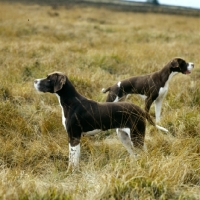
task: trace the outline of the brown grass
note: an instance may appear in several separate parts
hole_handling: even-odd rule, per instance
[[[0,77],[0,195],[2,199],[159,199],[199,199],[200,193],[200,138],[199,134],[200,124],[200,94],[199,85],[200,70],[199,66],[200,36],[199,18],[153,14],[147,14],[113,11],[101,7],[97,8],[74,6],[70,8],[20,4],[15,3],[9,4],[0,2],[0,61],[1,70]],[[192,74],[187,76],[179,74],[171,81],[169,92],[163,104],[162,125],[171,131],[166,135],[148,125],[146,136],[147,154],[143,154],[137,161],[130,159],[128,154],[117,138],[114,130],[107,131],[95,137],[83,137],[81,145],[81,172],[67,173],[68,157],[68,139],[61,122],[61,112],[56,97],[51,94],[42,94],[35,91],[33,84],[34,78],[41,78],[53,71],[61,71],[65,73],[76,87],[78,91],[87,97],[99,101],[105,101],[106,96],[100,92],[102,88],[109,86],[117,81],[134,75],[148,73],[159,69],[175,56],[184,58],[188,61],[195,62],[195,68]],[[144,107],[144,102],[135,95],[128,100]],[[154,114],[153,106],[150,114]]]

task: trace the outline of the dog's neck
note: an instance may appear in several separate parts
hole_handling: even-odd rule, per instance
[[[57,94],[60,98],[60,104],[67,109],[71,107],[73,104],[78,103],[85,99],[86,98],[82,96],[82,95],[77,92],[75,88],[69,80],[70,79],[66,78],[66,81],[63,85],[62,89],[56,92]]]
[[[163,83],[165,83],[169,81],[170,78],[171,80],[172,76],[173,76],[179,72],[175,72],[171,70],[170,63],[168,63],[168,64],[159,71],[158,71],[160,75],[160,79],[161,79]]]

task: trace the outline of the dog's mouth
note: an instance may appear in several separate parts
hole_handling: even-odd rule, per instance
[[[183,73],[186,74],[190,74],[192,72],[189,70],[187,70]]]
[[[39,86],[35,85],[37,86],[34,85],[36,90],[40,92],[47,93],[45,92],[50,92],[50,90],[46,88],[40,87],[42,86]]]

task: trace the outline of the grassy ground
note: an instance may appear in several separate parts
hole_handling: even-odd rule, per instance
[[[0,145],[0,195],[1,199],[105,199],[199,199],[200,193],[200,113],[200,91],[199,86],[200,69],[199,65],[200,39],[200,18],[154,14],[147,14],[113,11],[103,8],[81,7],[77,6],[63,7],[0,3]],[[169,92],[163,104],[161,124],[170,130],[168,134],[159,131],[147,124],[146,143],[149,152],[143,155],[136,161],[131,159],[125,149],[118,140],[114,130],[107,131],[97,136],[82,138],[81,149],[81,171],[67,174],[68,156],[68,139],[61,122],[61,111],[55,95],[38,93],[33,86],[34,79],[43,77],[47,74],[56,70],[64,72],[74,84],[79,92],[89,98],[99,101],[105,101],[106,95],[101,93],[101,88],[109,86],[119,80],[135,75],[148,73],[159,69],[175,56],[182,57],[188,61],[195,63],[195,69],[191,75],[176,75],[171,82]],[[144,102],[136,96],[132,96],[129,101],[144,107]],[[150,113],[154,116],[154,106]]]

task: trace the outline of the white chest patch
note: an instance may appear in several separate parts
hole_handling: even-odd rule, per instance
[[[164,86],[165,87],[162,87],[160,88],[158,98],[164,98],[167,93],[169,85],[169,82],[174,75],[178,73],[179,72],[172,72],[169,77]]]
[[[60,101],[60,96],[56,94],[57,97],[62,110],[62,123],[66,130],[66,120],[67,120],[64,115],[64,111]]]

